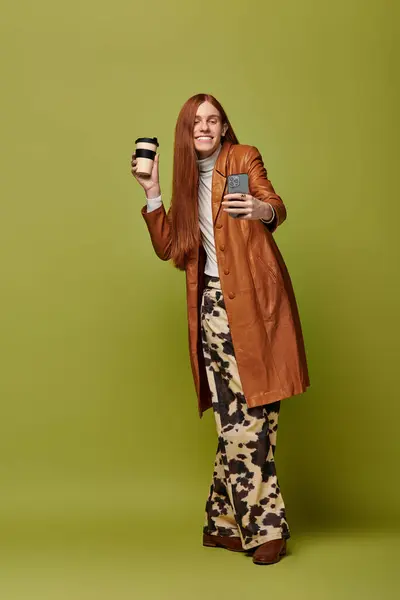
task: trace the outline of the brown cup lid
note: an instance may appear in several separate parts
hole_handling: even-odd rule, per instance
[[[152,138],[146,137],[141,137],[143,138],[138,138],[135,140],[135,144],[139,143],[140,142],[150,143],[156,145],[158,148],[159,144],[158,141],[156,137]]]

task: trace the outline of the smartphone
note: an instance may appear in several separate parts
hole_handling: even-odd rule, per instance
[[[228,194],[235,193],[242,193],[249,194],[249,190],[248,175],[245,173],[238,174],[234,174],[228,175]],[[233,218],[237,218],[241,216],[240,213],[228,213]]]

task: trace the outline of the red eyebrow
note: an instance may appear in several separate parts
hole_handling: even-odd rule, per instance
[[[210,115],[206,118],[220,118],[219,115],[215,114],[211,114],[213,115]],[[195,119],[201,118],[202,117],[196,116]]]

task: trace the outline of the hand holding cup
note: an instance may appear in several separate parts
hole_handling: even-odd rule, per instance
[[[131,165],[131,173],[146,192],[146,197],[150,192],[153,197],[160,195],[159,174],[159,154],[156,154],[158,143],[156,138],[138,138],[136,141],[136,151],[132,154]]]

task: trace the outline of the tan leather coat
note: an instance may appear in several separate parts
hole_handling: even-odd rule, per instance
[[[238,368],[247,405],[253,407],[268,404],[304,392],[310,384],[300,320],[290,276],[272,233],[286,219],[286,208],[269,180],[259,151],[254,147],[224,141],[213,171],[212,188],[212,206],[216,252],[222,290],[225,302]],[[212,405],[201,347],[200,320],[200,306],[204,282],[205,253],[201,244],[189,259],[186,271],[187,303],[189,334],[189,350],[200,415]],[[223,210],[221,204],[226,190],[227,174],[248,173],[250,194],[261,200],[267,201],[274,207],[276,216],[272,224],[267,225],[260,221],[235,219]],[[164,205],[148,214],[145,205],[142,210],[156,254],[163,260],[170,259],[171,233]]]

